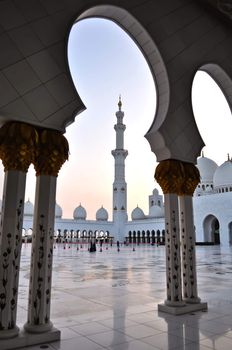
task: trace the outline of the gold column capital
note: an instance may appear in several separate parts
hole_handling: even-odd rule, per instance
[[[38,135],[35,127],[25,123],[13,121],[9,121],[0,128],[0,157],[2,160],[5,171],[14,170],[25,172],[27,171],[34,158],[35,147],[38,139]]]
[[[184,172],[184,177],[182,185],[179,192],[179,196],[188,195],[192,197],[196,187],[200,181],[200,174],[198,169],[194,164],[190,163],[183,162]]]
[[[55,130],[47,129],[38,130],[39,134],[39,139],[38,144],[36,148],[35,158],[33,163],[36,171],[36,176],[43,175],[58,176],[59,171],[64,162],[68,159],[69,151],[69,146],[67,140],[61,132]]]
[[[183,181],[184,174],[184,170],[182,162],[178,160],[170,159],[168,160],[164,160],[160,162],[156,168],[155,174],[155,178],[158,183],[161,187],[164,194],[171,193],[178,194]]]
[[[177,194],[178,196],[188,195],[192,196],[197,185],[200,181],[200,174],[198,168],[194,164],[180,161],[178,160],[170,159],[168,160],[164,160],[159,163],[156,169],[155,174],[155,178],[158,183],[161,187],[164,194],[171,193]]]

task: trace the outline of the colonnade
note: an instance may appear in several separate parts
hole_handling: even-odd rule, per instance
[[[129,243],[138,244],[165,244],[165,230],[161,230],[157,229],[159,230],[147,230],[129,231],[127,235],[125,240]]]
[[[29,166],[33,162],[36,172],[36,188],[32,245],[28,306],[28,317],[24,327],[24,333],[41,333],[50,331],[53,326],[50,320],[51,286],[54,223],[56,188],[56,181],[60,168],[68,157],[68,143],[65,137],[58,131],[37,128],[28,124],[17,122],[8,122],[0,128],[0,157],[3,163],[5,174],[2,207],[2,217],[0,227],[0,343],[5,349],[3,341],[18,336],[19,328],[16,323],[19,273],[20,267],[20,257],[22,238],[22,230],[26,177]],[[20,337],[21,345],[25,344]],[[26,344],[31,345],[27,340]]]
[[[18,337],[19,329],[16,323],[19,272],[20,268],[20,259],[26,176],[29,165],[33,162],[36,172],[36,189],[34,215],[28,307],[28,316],[24,328],[24,336],[49,333],[53,328],[50,315],[53,245],[56,186],[56,181],[60,168],[68,157],[68,143],[64,136],[58,131],[37,128],[27,124],[16,122],[8,122],[0,128],[0,157],[3,163],[5,172],[2,211],[2,217],[0,227],[0,346],[2,341]],[[164,304],[159,305],[159,310],[176,314],[207,308],[207,303],[201,303],[198,296],[197,287],[195,252],[195,236],[193,222],[192,197],[195,188],[199,181],[199,172],[193,164],[186,163],[175,160],[164,160],[157,166],[155,177],[164,192],[165,200],[166,259],[167,289],[167,298]],[[25,344],[30,345],[28,338]],[[54,340],[49,334],[49,340]],[[59,337],[58,332],[55,337]],[[40,341],[44,340],[40,336]]]
[[[155,178],[161,187],[164,193],[165,211],[166,250],[166,265],[167,297],[164,303],[159,305],[159,310],[175,314],[185,313],[190,311],[207,309],[207,303],[202,303],[198,296],[197,283],[195,249],[195,232],[193,218],[193,212],[192,197],[195,189],[200,180],[200,175],[198,169],[193,164],[170,159],[166,160],[160,162],[156,169]]]
[[[112,243],[114,238],[111,236],[109,231],[102,231],[82,230],[84,231],[76,230],[69,230],[71,231],[65,230],[61,231],[59,228],[56,233],[54,235],[54,241],[57,243],[66,243],[85,244],[89,244],[92,240],[97,241],[105,243]]]

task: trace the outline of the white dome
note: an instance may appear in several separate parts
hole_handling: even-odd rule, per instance
[[[74,219],[79,220],[86,220],[87,213],[86,212],[85,208],[81,206],[81,204],[74,210],[73,215]]]
[[[208,183],[213,182],[213,177],[215,172],[218,167],[218,165],[212,160],[206,157],[201,157],[197,159],[197,165],[196,165],[199,170],[201,179],[201,183]]]
[[[56,202],[55,211],[55,217],[57,218],[61,218],[63,213],[62,210],[62,209]]]
[[[157,205],[153,205],[155,206],[151,206],[149,210],[149,217],[154,218],[164,217],[164,209]]]
[[[213,182],[214,180],[214,187],[216,188],[228,186],[232,187],[232,163],[230,160],[225,162],[220,166],[218,167],[214,175]]]
[[[213,191],[211,187],[206,187],[205,191],[209,193]]]
[[[25,202],[24,207],[24,215],[27,216],[33,216],[34,212],[34,207],[32,203],[31,203],[29,199],[27,200],[29,201]]]
[[[137,220],[144,219],[145,217],[143,210],[137,206],[132,212],[131,215],[132,220]]]
[[[101,208],[97,210],[96,215],[96,220],[99,221],[107,221],[108,219],[108,213],[106,209],[102,206]]]
[[[158,188],[157,190],[156,187],[153,191],[153,195],[156,196],[160,195],[159,194]]]

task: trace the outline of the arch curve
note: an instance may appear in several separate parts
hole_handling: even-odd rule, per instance
[[[198,69],[205,72],[209,74],[217,84],[220,88],[224,95],[227,101],[231,111],[232,113],[232,81],[228,74],[226,72],[219,64],[213,63],[208,63],[203,65]]]
[[[170,91],[167,71],[165,65],[158,48],[151,37],[146,30],[133,15],[126,10],[120,7],[112,5],[97,5],[99,6],[91,7],[78,16],[75,22],[89,18],[97,17],[111,20],[123,29],[131,38],[135,42],[142,53],[150,69],[155,85],[157,93],[157,105],[155,115],[151,125],[145,136],[150,144],[152,150],[159,159],[159,149],[165,147],[165,141],[161,133],[156,133],[156,137],[153,136],[154,130],[158,130],[164,121],[168,112],[170,96]]]

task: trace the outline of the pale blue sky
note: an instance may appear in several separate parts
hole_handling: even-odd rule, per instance
[[[69,60],[72,76],[77,89],[87,108],[85,112],[78,116],[74,125],[67,129],[67,137],[70,141],[72,172],[75,173],[69,186],[65,187],[70,197],[69,211],[81,202],[87,210],[89,218],[94,218],[96,210],[103,204],[111,214],[112,204],[112,191],[114,160],[110,151],[115,148],[115,133],[113,126],[116,121],[115,112],[117,108],[118,96],[121,92],[123,103],[123,109],[125,113],[124,122],[127,127],[125,134],[125,147],[129,152],[126,162],[126,179],[128,186],[128,216],[137,204],[147,212],[148,208],[148,196],[156,185],[154,181],[154,172],[156,164],[156,156],[150,151],[150,147],[144,136],[153,120],[156,106],[156,95],[154,83],[148,66],[142,54],[131,38],[118,26],[109,20],[97,19],[82,20],[74,26],[71,33],[69,43]],[[224,97],[215,83],[206,73],[199,72],[194,81],[194,89],[193,98],[195,115],[203,138],[208,145],[205,149],[205,155],[213,158],[220,163],[226,158],[226,154],[232,149],[229,132],[232,125],[231,116]],[[62,190],[63,184],[70,175],[69,164],[63,167],[59,181],[57,200],[63,205],[64,192]],[[221,139],[221,143],[218,147],[218,134]]]
[[[137,204],[147,213],[148,207],[148,196],[157,185],[154,181],[154,172],[156,164],[156,158],[144,136],[154,117],[156,105],[156,97],[154,83],[148,66],[143,56],[136,45],[126,33],[113,22],[101,19],[89,19],[81,21],[74,25],[70,35],[68,48],[70,68],[74,82],[78,92],[86,106],[87,110],[76,117],[76,121],[67,128],[66,136],[70,146],[70,159],[63,166],[58,177],[57,194],[57,202],[63,207],[63,217],[72,217],[73,210],[80,203],[87,209],[87,219],[95,219],[95,214],[98,208],[102,205],[107,209],[111,218],[112,204],[112,187],[114,172],[114,160],[110,151],[115,148],[115,136],[114,125],[116,121],[115,113],[117,109],[118,95],[122,95],[123,109],[125,113],[124,122],[127,127],[125,134],[125,147],[129,153],[126,162],[126,179],[128,187],[128,216]],[[232,123],[231,113],[223,95],[218,87],[206,73],[198,72],[194,80],[193,99],[193,109],[202,136],[206,144],[204,155],[213,158],[219,165],[225,160],[228,152],[232,153],[231,137]],[[34,169],[30,167],[26,192],[26,197],[34,201],[35,183]]]
[[[115,134],[114,125],[116,121],[115,113],[118,108],[117,104],[120,93],[122,97],[123,109],[125,113],[124,122],[127,127],[125,134],[125,147],[130,152],[126,160],[126,178],[128,185],[128,201],[129,213],[137,204],[147,206],[147,196],[152,190],[154,186],[153,176],[155,167],[156,156],[150,151],[150,146],[143,136],[151,125],[155,113],[156,103],[156,97],[154,83],[148,66],[143,56],[128,35],[112,22],[105,20],[90,19],[81,21],[73,28],[69,42],[69,63],[74,82],[78,91],[86,106],[87,110],[77,117],[75,124],[67,129],[67,137],[70,141],[71,154],[75,175],[74,192],[70,185],[69,192],[75,207],[80,201],[89,214],[89,218],[94,218],[96,210],[102,205],[111,213],[112,203],[112,189],[114,165],[114,159],[111,154],[111,150],[115,148]],[[60,201],[58,193],[57,199],[61,203],[62,197]],[[64,177],[62,171],[60,180]]]

